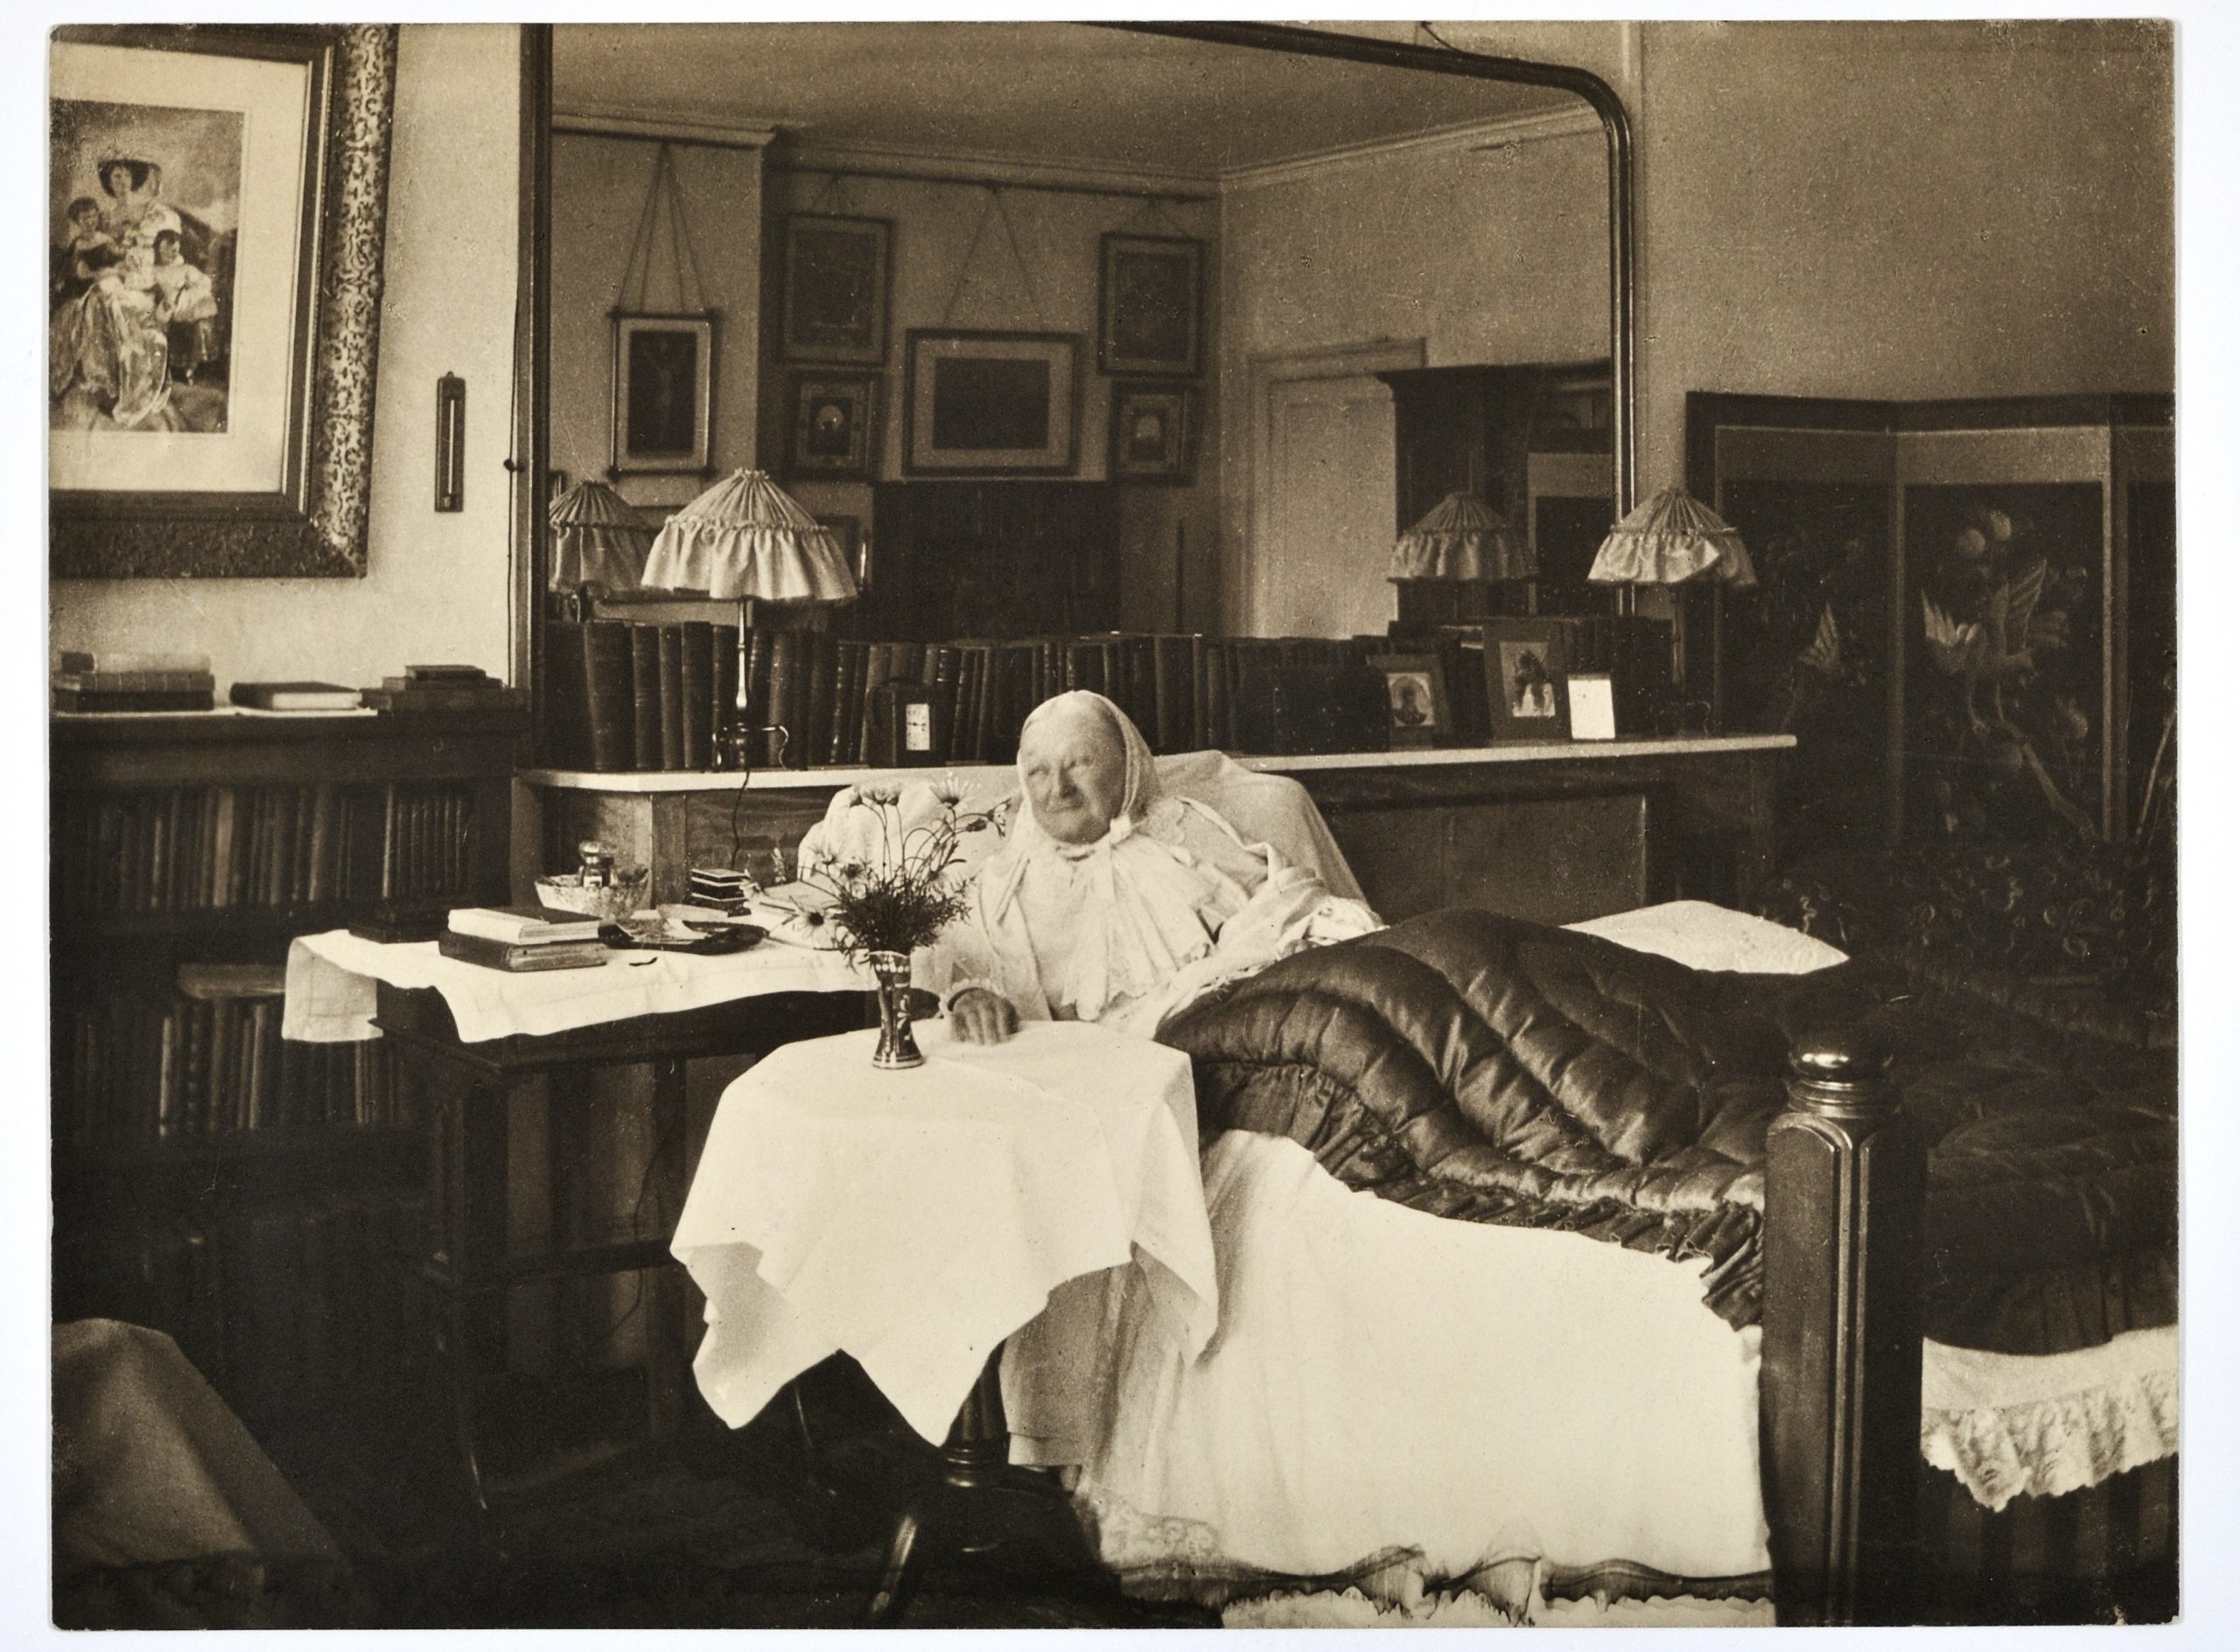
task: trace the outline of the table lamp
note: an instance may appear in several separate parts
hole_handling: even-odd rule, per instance
[[[1387,575],[1388,580],[1429,579],[1481,582],[1537,578],[1536,565],[1530,546],[1518,542],[1500,514],[1467,492],[1451,493],[1396,541]]]
[[[1614,524],[1598,550],[1587,577],[1592,583],[1672,585],[1706,576],[1712,583],[1746,589],[1757,584],[1754,570],[1740,535],[1712,511],[1676,486],[1661,490]]]
[[[1712,690],[1706,720],[1715,730],[1720,691],[1719,605],[1722,588],[1746,589],[1757,584],[1754,569],[1740,535],[1710,508],[1677,486],[1662,488],[1614,524],[1598,550],[1587,577],[1592,582],[1620,584],[1619,625],[1634,626],[1634,591],[1642,584],[1675,586],[1690,583],[1710,585],[1713,593],[1711,630]]]
[[[859,590],[836,536],[760,470],[741,468],[675,512],[655,536],[640,579],[648,588],[704,591],[713,598],[738,600],[740,606],[738,682],[732,722],[718,735],[718,766],[743,770],[747,766],[748,641],[760,607],[809,611],[856,599]]]
[[[628,502],[604,481],[587,480],[568,489],[553,500],[548,514],[553,536],[550,588],[561,592],[595,584],[609,592],[636,588],[654,536]]]

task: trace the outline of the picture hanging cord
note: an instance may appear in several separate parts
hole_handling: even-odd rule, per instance
[[[844,211],[852,207],[852,200],[847,192],[844,174],[836,172],[827,175],[823,185],[802,210],[809,214]]]
[[[953,326],[955,312],[990,219],[1000,220],[1029,304],[1029,316],[1033,327],[1043,326],[1040,302],[1031,272],[1022,253],[998,186],[987,185],[988,198],[962,262],[955,286],[942,313],[940,326],[945,328]]]
[[[1166,198],[1157,195],[1150,195],[1144,198],[1136,209],[1114,229],[1115,234],[1135,233],[1139,228],[1147,232],[1163,229],[1179,237],[1192,238],[1193,232],[1167,209]]]
[[[646,312],[657,217],[665,206],[668,223],[677,313],[705,312],[707,306],[696,256],[686,223],[682,189],[675,168],[670,145],[665,141],[657,147],[653,176],[626,262],[615,307],[618,313]],[[634,306],[630,297],[634,274],[638,283]]]

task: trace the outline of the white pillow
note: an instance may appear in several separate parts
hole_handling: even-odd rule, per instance
[[[1846,961],[1845,953],[1803,933],[1755,916],[1700,901],[1684,900],[1661,904],[1570,925],[1570,928],[1702,970],[1791,974],[1810,973]]]

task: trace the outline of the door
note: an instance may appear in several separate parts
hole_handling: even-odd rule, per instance
[[[1268,471],[1260,494],[1265,508],[1256,524],[1254,611],[1250,629],[1257,634],[1342,636],[1383,631],[1393,612],[1391,588],[1384,578],[1395,535],[1394,414],[1390,390],[1376,378],[1365,374],[1280,380],[1267,385]]]

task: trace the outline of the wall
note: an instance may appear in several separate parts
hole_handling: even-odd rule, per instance
[[[885,218],[894,222],[889,354],[885,371],[880,478],[901,478],[906,339],[912,327],[1076,332],[1082,345],[1077,480],[1107,477],[1111,381],[1096,371],[1099,237],[1110,231],[1192,235],[1214,243],[1221,227],[1212,203],[1166,203],[1154,218],[1138,200],[1014,187],[1002,191],[1000,216],[989,216],[990,193],[978,188],[885,178],[844,178],[836,186],[829,173],[773,172],[769,183],[777,209]],[[1175,624],[1176,529],[1181,525],[1188,567],[1202,583],[1185,592],[1185,614],[1196,625],[1211,597],[1218,448],[1209,434],[1201,440],[1196,486],[1132,486],[1121,489],[1119,568],[1124,627],[1171,629]],[[1216,295],[1222,249],[1208,245],[1207,363],[1200,385],[1201,428],[1218,427],[1211,363],[1222,331]],[[871,518],[868,486],[802,483],[794,491],[810,509]],[[786,401],[794,364],[776,359],[766,389],[765,427],[774,442],[790,424]],[[774,291],[769,348],[776,352]]]
[[[1232,548],[1223,620],[1230,629],[1263,633],[1277,621],[1262,581],[1251,578],[1247,538],[1254,410],[1246,388],[1253,360],[1391,340],[1423,340],[1423,365],[1566,363],[1607,357],[1607,186],[1601,129],[1582,105],[1551,132],[1541,126],[1519,129],[1522,141],[1487,152],[1479,139],[1296,169],[1234,183],[1223,192],[1222,235],[1226,262],[1223,381],[1224,545]],[[1379,582],[1388,543],[1362,546],[1364,578]],[[1362,456],[1389,493],[1391,453]],[[1372,606],[1387,612],[1390,598],[1379,592]]]
[[[504,676],[509,668],[509,432],[516,276],[519,30],[513,24],[406,25],[400,45],[374,436],[368,575],[364,579],[55,581],[51,589],[51,644],[59,648],[206,651],[221,685],[240,679],[316,678],[366,686],[413,662],[466,662]],[[434,382],[452,371],[469,382],[466,508],[442,515],[432,511]]]
[[[623,298],[623,283],[654,174],[658,144],[644,139],[562,132],[552,142],[553,200],[550,410],[553,465],[574,480],[606,476],[612,454],[612,311]],[[631,280],[626,308],[654,312],[718,310],[710,459],[718,473],[756,463],[762,165],[759,150],[681,143],[670,144],[691,258],[683,267],[698,272],[697,293],[679,279],[678,244],[669,228],[666,192],[658,205],[650,252]],[[632,473],[614,484],[624,497],[659,515],[704,491],[712,478]]]
[[[2167,32],[2154,24],[1645,24],[1641,114],[1642,487],[1681,475],[1689,389],[1902,399],[2071,392],[2170,391],[2174,382],[2173,103]]]

